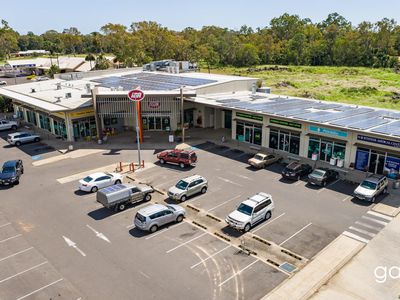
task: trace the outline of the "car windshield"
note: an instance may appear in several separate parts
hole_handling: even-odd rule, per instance
[[[89,182],[93,180],[93,178],[89,176],[88,176],[83,179],[85,182]]]
[[[186,189],[189,183],[183,180],[180,180],[176,185],[176,186],[178,189],[182,189],[182,190]]]
[[[240,212],[250,216],[252,212],[253,208],[245,204],[241,203],[237,209]]]
[[[361,183],[361,187],[372,190],[375,190],[377,185],[378,184],[365,180]]]
[[[255,154],[254,159],[259,160],[263,160],[264,158],[264,157],[260,155],[256,155]]]
[[[2,173],[14,173],[15,171],[14,167],[5,167],[2,169]]]
[[[325,174],[325,172],[321,170],[314,170],[311,175],[317,177],[323,177]]]
[[[167,205],[167,208],[173,211],[175,211],[177,210],[173,207],[169,205]]]

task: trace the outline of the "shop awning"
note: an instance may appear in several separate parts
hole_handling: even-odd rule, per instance
[[[320,135],[309,133],[307,133],[306,136],[319,138],[324,139],[328,141],[338,142],[343,143],[348,143],[348,141],[347,140],[343,140],[330,137]]]

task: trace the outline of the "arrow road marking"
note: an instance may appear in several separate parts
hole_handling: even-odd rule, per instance
[[[110,241],[104,234],[97,231],[89,225],[86,225],[87,227],[95,233],[97,237],[104,240],[105,241],[109,243],[111,243]]]
[[[64,236],[63,237],[65,241],[69,247],[72,247],[78,251],[82,256],[86,256],[86,254],[75,245],[77,244],[68,238]]]

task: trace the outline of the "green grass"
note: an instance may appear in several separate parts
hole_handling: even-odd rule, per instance
[[[263,66],[252,68],[235,68],[231,67],[221,68],[215,68],[210,71],[214,73],[253,77],[262,79],[263,85],[271,87],[272,93],[277,94],[318,99],[332,101],[376,107],[395,109],[400,110],[400,99],[393,99],[396,94],[400,95],[400,74],[396,74],[392,69],[378,69],[359,67],[320,67],[298,66],[281,66],[274,68],[276,66]],[[201,71],[208,71],[204,67]]]

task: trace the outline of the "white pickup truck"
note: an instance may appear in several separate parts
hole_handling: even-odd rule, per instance
[[[0,120],[0,130],[11,130],[9,129],[16,130],[18,127],[18,123],[14,121],[4,120]]]

